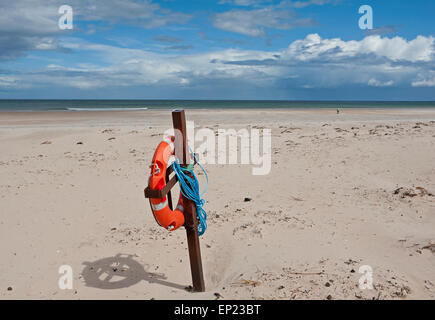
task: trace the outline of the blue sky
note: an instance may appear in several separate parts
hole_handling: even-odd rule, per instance
[[[435,2],[423,0],[406,1],[304,0],[291,1],[249,0],[182,1],[178,0],[155,1],[139,0],[19,0],[0,3],[0,98],[105,99],[240,99],[371,100],[435,100],[435,30],[434,26]],[[58,25],[59,16],[58,9],[63,3],[73,8],[73,30],[61,30]],[[358,22],[361,16],[358,11],[361,5],[370,5],[373,10],[374,30],[360,30]]]

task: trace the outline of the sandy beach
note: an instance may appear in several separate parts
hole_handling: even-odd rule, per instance
[[[205,209],[208,215],[208,229],[200,239],[205,276],[206,293],[192,293],[185,289],[191,282],[185,229],[170,233],[157,225],[143,191],[147,184],[152,155],[165,130],[172,127],[170,110],[74,112],[0,112],[0,299],[363,299],[435,299],[435,109],[352,109],[336,114],[335,110],[186,110],[187,118],[200,128],[267,128],[272,130],[272,169],[269,175],[253,176],[250,165],[205,165],[209,178]],[[58,285],[61,265],[71,265],[73,273],[73,290],[61,290]],[[361,290],[359,284],[361,266],[370,266],[373,271],[373,289]],[[205,185],[204,175],[198,175],[201,185]]]

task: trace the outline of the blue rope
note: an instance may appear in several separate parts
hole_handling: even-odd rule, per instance
[[[186,168],[182,167],[181,166],[177,158],[171,165],[180,183],[180,189],[184,197],[188,198],[194,202],[196,206],[197,215],[199,220],[198,233],[200,236],[203,235],[206,230],[207,226],[206,219],[207,219],[207,215],[203,208],[202,208],[205,203],[205,200],[201,198],[207,190],[208,186],[208,176],[204,168],[200,165],[193,152],[191,151],[195,161],[200,167],[204,173],[206,177],[207,183],[206,187],[200,195],[199,190],[199,184],[197,179],[194,173],[192,165]],[[192,176],[187,175],[186,172],[189,172]]]

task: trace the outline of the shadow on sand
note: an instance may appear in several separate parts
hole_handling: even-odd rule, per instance
[[[102,289],[117,289],[129,287],[138,283],[143,280],[144,280],[150,283],[155,283],[181,290],[185,290],[186,286],[181,285],[166,281],[165,282],[166,276],[163,274],[147,272],[141,264],[134,260],[132,255],[120,254],[115,255],[117,256],[104,258],[93,262],[83,262],[85,266],[81,274],[85,282],[86,286]]]

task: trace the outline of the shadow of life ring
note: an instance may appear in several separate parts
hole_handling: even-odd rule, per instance
[[[115,256],[101,259],[94,262],[84,262],[85,267],[82,272],[82,276],[86,286],[102,289],[117,289],[129,287],[136,284],[142,280],[144,280],[145,271],[143,266],[132,258],[134,256],[128,255],[123,255],[119,254]]]

